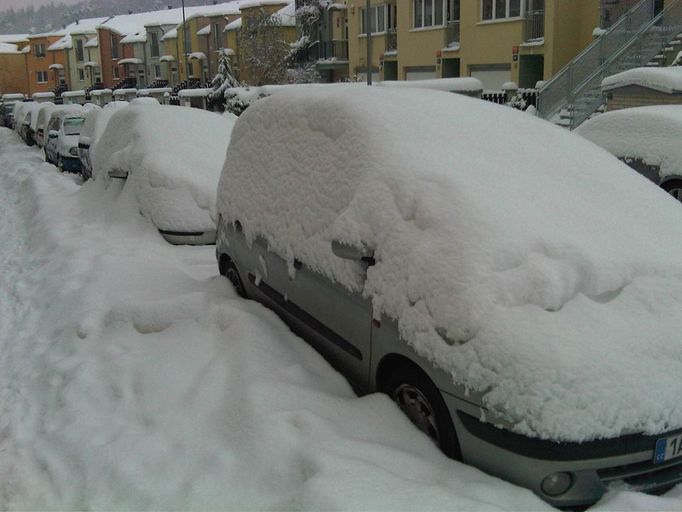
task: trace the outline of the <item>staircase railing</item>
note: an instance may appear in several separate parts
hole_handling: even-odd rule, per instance
[[[670,5],[655,18],[639,31],[639,33],[614,54],[575,90],[573,96],[571,121],[570,125],[571,129],[577,127],[589,117],[603,102],[601,87],[602,81],[608,76],[634,68],[644,66],[654,57],[678,34],[682,31],[682,3],[678,0]]]
[[[586,48],[541,88],[539,97],[538,112],[539,116],[548,119],[558,113],[561,109],[573,104],[574,91],[594,74],[595,70],[599,69],[603,63],[627,44],[642,28],[650,23],[655,17],[655,0],[642,0],[624,15],[613,25],[597,39]]]

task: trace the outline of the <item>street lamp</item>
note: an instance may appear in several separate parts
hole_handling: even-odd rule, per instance
[[[183,43],[184,45],[183,52],[185,56],[186,76],[189,84],[190,72],[190,68],[188,48],[187,29],[186,23],[185,8],[185,4],[184,0],[182,0],[182,7],[183,29]]]
[[[366,68],[367,70],[367,85],[370,86],[372,85],[372,71],[371,67],[372,57],[371,20],[370,0],[366,0],[366,8],[365,10],[366,14],[365,18],[366,30],[366,38],[367,54],[366,58],[367,64]]]

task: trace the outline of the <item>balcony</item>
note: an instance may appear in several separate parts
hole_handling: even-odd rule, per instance
[[[445,36],[445,48],[451,48],[459,46],[460,40],[460,20],[454,21],[448,21],[446,25]]]
[[[528,10],[525,23],[525,29],[524,40],[527,42],[537,41],[544,38],[545,18],[545,12],[543,8],[538,10]]]
[[[397,53],[398,46],[397,31],[396,29],[388,29],[386,33],[386,43],[385,52],[390,53]]]
[[[334,40],[332,41],[319,42],[318,45],[319,51],[318,60],[327,60],[348,61],[348,40]]]

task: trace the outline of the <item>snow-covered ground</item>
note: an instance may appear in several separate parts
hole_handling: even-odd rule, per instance
[[[137,213],[135,201],[121,183],[80,183],[43,162],[37,149],[24,147],[15,134],[2,127],[0,131],[0,443],[0,508],[23,509],[455,510],[545,510],[549,507],[530,493],[444,457],[425,436],[418,432],[384,395],[356,397],[344,379],[272,313],[257,304],[239,299],[224,278],[218,276],[212,247],[177,247],[166,244],[149,221]],[[660,498],[614,490],[593,510],[682,510],[682,485]]]

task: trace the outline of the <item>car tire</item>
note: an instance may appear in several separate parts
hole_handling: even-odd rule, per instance
[[[238,295],[243,298],[248,298],[243,282],[236,266],[230,258],[226,255],[222,255],[221,257],[219,266],[220,274],[226,277],[230,281]]]
[[[664,190],[674,197],[677,201],[682,202],[682,180],[675,179],[664,183],[661,186]]]
[[[397,367],[388,377],[381,390],[390,397],[417,428],[430,437],[433,442],[449,457],[461,461],[461,452],[455,429],[449,412],[440,392],[427,375],[416,366],[405,364]]]

